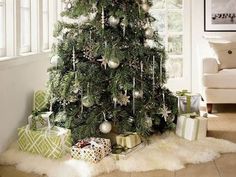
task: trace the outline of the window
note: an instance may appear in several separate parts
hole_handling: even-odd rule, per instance
[[[49,0],[44,0],[42,1],[43,5],[42,11],[43,17],[43,50],[45,50],[49,49]]]
[[[30,52],[31,50],[31,4],[30,0],[21,0],[20,7],[20,29],[21,33],[20,42],[21,40],[20,52],[23,53]]]
[[[18,56],[28,54],[38,54],[43,52],[47,52],[50,48],[54,40],[53,37],[53,28],[56,21],[61,19],[59,15],[63,9],[64,4],[63,1],[65,0],[0,0],[0,61],[3,60],[17,57]]]
[[[4,0],[0,0],[0,57],[5,56],[6,50],[6,42],[5,38],[6,34],[5,29],[6,29],[5,20],[5,2]]]
[[[181,78],[183,75],[183,56],[184,58],[183,49],[183,33],[184,35],[183,28],[184,11],[183,4],[183,0],[155,0],[154,9],[152,15],[158,20],[154,23],[154,27],[157,29],[162,40],[162,42],[165,47],[167,52],[168,58],[166,65],[167,71],[170,78]]]

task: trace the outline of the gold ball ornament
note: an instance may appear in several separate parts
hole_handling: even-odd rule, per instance
[[[110,25],[114,27],[114,26],[118,25],[120,21],[119,18],[115,18],[114,16],[110,16],[108,20]]]
[[[89,96],[85,96],[82,98],[82,102],[83,106],[88,107],[90,107],[94,105],[94,101],[93,97],[88,95]]]
[[[99,129],[102,133],[106,134],[110,132],[112,128],[112,126],[110,122],[106,120],[104,122],[100,124]]]
[[[120,63],[119,59],[117,58],[113,58],[108,61],[108,66],[113,69],[115,69],[119,67]]]
[[[147,12],[149,11],[150,7],[147,3],[145,3],[141,5],[144,11]]]
[[[133,94],[134,98],[142,98],[143,96],[143,91],[141,90],[134,90]]]
[[[145,32],[145,34],[146,38],[150,39],[153,38],[154,34],[154,30],[151,28],[147,28]]]

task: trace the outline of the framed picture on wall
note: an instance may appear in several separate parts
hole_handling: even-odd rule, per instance
[[[236,32],[236,0],[204,0],[204,31],[209,32]]]

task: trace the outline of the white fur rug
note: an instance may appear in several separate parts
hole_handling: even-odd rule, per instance
[[[178,137],[172,133],[168,133],[161,136],[156,136],[151,139],[151,144],[140,150],[135,152],[125,160],[114,161],[111,157],[107,157],[97,164],[93,164],[79,160],[70,159],[69,156],[59,160],[50,160],[37,155],[34,155],[19,151],[16,146],[13,146],[0,156],[0,164],[16,165],[17,169],[27,172],[33,172],[39,174],[45,174],[49,177],[89,177],[96,176],[102,173],[107,173],[116,169],[127,172],[136,171],[146,171],[158,169],[176,170],[184,168],[185,164],[190,163],[195,164],[210,161],[220,156],[220,153],[225,153],[236,152],[236,144],[225,140],[212,138],[209,137],[201,140],[191,142]]]

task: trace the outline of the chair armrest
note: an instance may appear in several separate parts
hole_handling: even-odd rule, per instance
[[[204,58],[203,61],[203,74],[211,74],[218,73],[219,70],[219,66],[216,59],[214,58]]]

